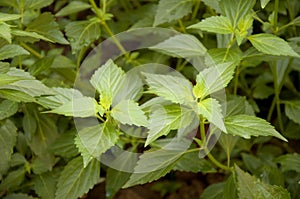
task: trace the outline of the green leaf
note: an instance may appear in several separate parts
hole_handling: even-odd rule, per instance
[[[295,172],[300,173],[300,155],[297,153],[291,153],[293,154],[288,154],[280,156],[281,157],[276,158],[276,162],[280,163],[282,172],[291,171],[297,171]]]
[[[161,150],[156,151],[152,151],[146,152],[141,155],[136,167],[134,168],[134,172],[130,177],[129,181],[127,181],[123,188],[125,188],[139,184],[142,184],[156,180],[170,172],[176,164],[176,163],[183,153],[182,151],[170,150],[161,149]]]
[[[209,161],[199,158],[199,152],[192,152],[184,154],[180,159],[179,159],[174,168],[174,170],[189,172],[193,172],[195,173],[199,172],[208,173],[216,172],[216,171]]]
[[[261,4],[261,8],[264,9],[266,5],[271,1],[269,0],[260,0]]]
[[[6,199],[35,199],[35,198],[26,194],[18,193],[17,194],[13,193],[14,194],[10,194],[3,198]]]
[[[13,58],[20,55],[29,55],[29,52],[25,50],[25,49],[18,45],[14,44],[8,44],[10,45],[6,45],[0,48],[0,60],[8,59],[9,58]]]
[[[68,198],[69,199],[76,199],[80,197],[90,189],[98,182],[100,175],[100,163],[99,161],[95,159],[90,162],[85,168],[83,165],[82,159],[81,157],[77,157],[70,161],[65,167],[63,171],[62,171],[58,181],[57,188],[55,196],[56,199]]]
[[[275,130],[273,126],[272,126],[266,121],[260,118],[254,116],[244,115],[235,115],[233,116],[229,116],[225,118],[225,126],[229,134],[240,136],[244,138],[248,139],[252,136],[273,136],[278,138],[284,141],[287,141],[282,135]]]
[[[289,101],[284,101],[285,105],[285,113],[289,119],[290,119],[296,123],[300,124],[300,100],[291,100]]]
[[[84,118],[85,117],[89,117],[96,116],[97,114],[97,107],[98,103],[97,102],[94,98],[88,97],[83,97],[79,98],[75,98],[68,102],[50,111],[47,111],[47,113],[54,113],[61,114],[67,116],[80,117]]]
[[[189,125],[192,121],[195,116],[194,112],[190,109],[185,108],[177,105],[172,105],[168,106],[160,107],[162,106],[155,107],[154,105],[153,109],[154,109],[150,114],[149,125],[149,129],[147,139],[145,145],[146,146],[153,142],[154,141],[161,136],[166,135],[172,130],[173,130],[185,127]]]
[[[1,175],[1,174],[5,174],[9,167],[9,163],[11,159],[11,155],[13,154],[13,149],[16,142],[17,134],[17,129],[13,123],[9,120],[5,120],[0,122],[0,152],[1,150],[0,157],[1,161],[0,162],[0,177]]]
[[[3,98],[16,102],[36,102],[35,98],[31,96],[30,95],[23,92],[17,90],[1,89],[0,90],[0,96]]]
[[[91,8],[91,5],[87,3],[80,1],[71,1],[68,5],[63,8],[58,12],[55,15],[55,16],[60,17],[69,15],[75,13],[77,13],[84,10]]]
[[[12,191],[19,187],[22,183],[25,177],[25,172],[26,172],[24,168],[19,168],[21,169],[14,170],[8,173],[8,174],[5,179],[1,182],[0,187],[0,191],[3,192],[1,191],[7,190]]]
[[[11,30],[9,25],[3,22],[0,22],[0,37],[4,39],[9,43],[11,43],[11,38],[12,38],[11,34]]]
[[[193,1],[191,0],[160,0],[158,6],[157,12],[155,16],[154,22],[154,26],[160,25],[160,24],[173,21],[181,18],[191,12],[193,4]]]
[[[62,33],[59,29],[59,27],[57,23],[55,21],[54,17],[51,13],[47,12],[44,12],[44,13],[40,15],[33,21],[27,26],[26,31],[33,32],[34,32],[45,37],[50,40],[61,44],[69,44],[67,40],[64,37]]]
[[[34,185],[34,189],[35,191],[38,195],[39,196],[44,199],[51,199],[55,198],[56,185],[58,176],[58,172],[57,171],[54,171],[50,172],[44,173],[40,175],[36,175],[33,180]]]
[[[17,30],[12,29],[11,34],[12,32],[12,35],[19,37],[21,37],[21,40],[24,41],[32,42],[32,43],[36,41],[39,41],[41,39],[45,41],[53,42],[53,43],[55,42],[48,38],[46,38],[46,37],[35,32],[31,32],[22,30],[15,29]],[[28,39],[29,38],[31,39]]]
[[[235,182],[234,175],[230,175],[227,179],[224,186],[224,190],[223,193],[224,199],[238,199],[237,192],[236,184]]]
[[[98,69],[95,72],[91,78],[90,81],[93,86],[100,94],[100,103],[104,108],[104,109],[108,110],[112,104],[113,101],[119,90],[121,89],[124,82],[124,78],[125,74],[123,70],[120,68],[110,59],[103,65]]]
[[[235,166],[235,174],[236,174],[238,194],[239,198],[252,199],[262,198],[268,199],[266,198],[283,199],[290,199],[290,195],[288,191],[285,189],[279,186],[266,184],[240,169],[236,164]]]
[[[0,75],[8,72],[9,70],[10,64],[6,62],[1,62],[0,60]]]
[[[34,174],[41,174],[48,171],[51,171],[53,167],[56,162],[54,155],[46,154],[42,156],[39,156],[33,159],[31,163],[31,167]]]
[[[213,9],[218,13],[222,13],[221,12],[219,5],[220,0],[202,0],[203,3],[207,6]]]
[[[155,50],[174,57],[184,58],[195,57],[203,56],[205,55],[207,50],[197,38],[191,35],[185,34],[179,34],[181,35],[176,35],[162,42],[150,47],[150,49]]]
[[[162,75],[146,73],[142,74],[146,77],[146,81],[149,86],[149,92],[153,93],[159,96],[171,101],[175,103],[183,104],[187,104],[195,100],[194,99],[192,92],[192,84],[186,79],[181,77],[168,75]]]
[[[188,29],[199,29],[204,31],[211,32],[219,34],[230,34],[234,32],[231,24],[229,19],[227,17],[223,16],[213,16],[208,18],[207,18],[196,24],[189,26]]]
[[[230,63],[225,63],[216,65],[216,66],[205,69],[198,74],[196,78],[196,82],[197,82],[193,89],[194,96],[197,98],[202,98],[202,99],[209,95],[222,89],[226,87],[233,77],[234,72],[236,66],[229,62]]]
[[[50,149],[53,153],[54,155],[59,156],[66,158],[70,158],[75,156],[78,155],[78,151],[74,143],[75,133],[75,132],[70,131],[72,132],[68,132],[61,134],[60,135],[55,141],[55,142],[51,144]]]
[[[137,103],[131,100],[124,100],[117,104],[111,111],[111,116],[116,120],[123,124],[133,125],[140,126],[147,126],[148,124],[147,117],[146,117],[144,112],[141,109]]]
[[[288,56],[299,57],[299,56],[289,45],[286,41],[274,35],[265,33],[260,33],[262,34],[257,34],[249,36],[248,39],[257,50],[263,53],[272,55],[276,55],[281,56],[279,55]],[[280,46],[280,50],[278,50],[278,46]]]
[[[18,110],[18,103],[8,100],[3,100],[0,104],[0,120],[2,120],[11,116],[15,114]]]
[[[220,64],[226,62],[230,62],[234,65],[238,65],[242,59],[242,51],[238,48],[234,48],[229,51],[228,52],[226,48],[215,48],[208,50],[208,53],[213,60],[214,62],[214,64]],[[225,60],[223,59],[226,58]],[[213,64],[212,66],[214,66]]]
[[[65,31],[69,41],[71,45],[73,54],[85,47],[89,46],[91,43],[98,39],[101,35],[100,22],[98,18],[91,18],[93,19],[82,21],[77,21],[69,23],[66,27]]]
[[[94,157],[98,157],[109,149],[113,146],[114,146],[119,137],[119,133],[115,125],[114,125],[110,123],[112,122],[108,121],[105,123],[94,126],[85,128],[79,131],[77,136],[75,139],[75,143],[78,149],[83,157],[84,161],[84,165],[86,168],[86,166]]]
[[[204,100],[199,102],[198,105],[198,114],[200,114],[204,116],[209,122],[215,125],[221,130],[224,132],[227,132],[226,127],[225,129],[223,118],[221,106],[217,100],[212,98],[208,98]]]
[[[22,16],[19,14],[12,14],[4,13],[0,12],[0,22],[9,21],[18,19]]]
[[[220,1],[219,5],[222,11],[223,15],[224,15],[229,18],[234,29],[237,25],[240,19],[244,16],[250,13],[251,9],[252,9],[256,2],[256,0],[242,0],[244,1],[236,0],[224,0]]]
[[[204,191],[201,196],[200,199],[224,199],[223,195],[225,183],[223,182],[219,183],[217,183],[209,185]]]

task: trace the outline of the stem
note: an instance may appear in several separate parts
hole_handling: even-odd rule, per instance
[[[241,65],[238,65],[236,69],[235,77],[234,82],[234,89],[233,94],[236,95],[237,95],[238,84],[239,80],[239,72],[240,74],[239,67]]]
[[[229,169],[230,165],[230,150],[228,146],[226,150],[227,158],[227,166]]]
[[[195,19],[197,15],[199,8],[200,8],[201,0],[197,0],[196,3],[195,7],[192,14],[192,19]]]
[[[272,115],[275,107],[276,101],[274,97],[270,108],[268,113],[267,120],[268,121],[270,122],[271,120]]]
[[[182,20],[180,18],[178,21],[180,29],[183,33],[186,33],[186,30],[184,25],[183,24]]]
[[[230,42],[228,44],[227,48],[226,53],[223,59],[223,62],[225,62],[228,56],[229,51],[234,41],[234,34],[231,34]]]
[[[206,141],[206,135],[205,128],[204,119],[202,115],[200,115],[200,131],[202,142],[203,143],[207,142]]]
[[[227,166],[221,163],[217,160],[216,160],[212,154],[208,153],[207,156],[215,165],[224,170],[230,170],[230,167]]]
[[[27,50],[32,54],[38,58],[41,59],[45,56],[42,55],[38,52],[23,42],[20,42],[20,45]]]
[[[278,23],[277,25],[278,18],[278,14],[279,4],[279,0],[275,0],[274,11],[274,19],[273,23],[275,28],[275,32],[277,32],[278,26],[277,28]]]

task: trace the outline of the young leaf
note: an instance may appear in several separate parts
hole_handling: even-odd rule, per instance
[[[133,125],[140,126],[147,126],[148,124],[147,118],[144,113],[139,106],[138,103],[135,102],[131,100],[124,100],[117,104],[111,111],[111,116],[116,120],[123,124]]]
[[[3,100],[0,104],[0,120],[2,120],[11,116],[15,114],[18,110],[18,103],[8,100]]]
[[[66,116],[81,117],[89,117],[96,116],[97,114],[97,108],[98,104],[96,100],[94,98],[86,97],[82,97],[80,98],[76,98],[50,111],[47,111],[47,113],[54,113],[61,114]]]
[[[6,45],[0,48],[0,60],[2,60],[15,57],[21,55],[29,55],[29,52],[25,50],[25,49],[18,45],[14,44],[8,44],[10,45]]]
[[[174,76],[168,75],[162,75],[146,73],[143,73],[146,78],[146,81],[149,86],[149,92],[153,93],[159,96],[171,101],[175,103],[183,104],[187,104],[195,100],[194,99],[192,92],[192,84],[188,80],[181,77]]]
[[[46,38],[46,37],[35,32],[23,31],[25,30],[12,29],[11,33],[13,33],[11,34],[17,37],[20,37],[23,42],[26,41],[26,42],[30,42],[32,43],[40,40],[41,39],[45,41],[53,42],[53,43],[55,42],[48,38]]]
[[[169,130],[173,130],[185,127],[189,125],[192,121],[195,116],[195,115],[191,109],[184,108],[177,105],[172,105],[168,106],[155,108],[154,106],[155,110],[150,114],[149,125],[149,129],[147,139],[145,145],[146,146],[153,142],[154,141],[161,136],[166,135],[171,131]]]
[[[233,28],[237,28],[236,27],[238,23],[241,18],[249,13],[255,4],[256,2],[256,0],[242,0],[244,1],[236,0],[224,0],[220,1],[219,5],[224,15],[229,18],[232,24]]]
[[[19,14],[12,14],[4,13],[0,12],[0,21],[5,22],[3,21],[7,21],[16,20],[18,19],[22,16]]]
[[[11,43],[11,38],[12,38],[11,34],[11,30],[9,25],[3,22],[2,23],[0,19],[0,38],[6,39],[5,40],[9,43]]]
[[[191,35],[185,34],[179,34],[181,35],[176,35],[166,40],[151,47],[150,48],[150,49],[155,50],[174,57],[184,58],[195,57],[203,56],[205,55],[207,50],[197,38]]]
[[[285,199],[290,199],[290,195],[288,191],[285,189],[279,186],[266,184],[240,169],[236,164],[235,167],[235,172],[237,180],[237,184],[238,194],[239,198],[251,199],[264,198]]]
[[[300,124],[300,100],[290,100],[292,101],[287,101],[283,102],[285,103],[285,112],[288,118],[295,122],[296,123]]]
[[[278,55],[288,56],[299,57],[299,56],[289,45],[286,41],[274,35],[265,33],[260,33],[262,34],[257,34],[249,36],[248,39],[257,50],[263,53],[273,55]],[[278,46],[280,46],[280,50],[279,51]]]
[[[199,29],[204,31],[211,32],[219,34],[230,34],[234,32],[234,31],[229,19],[227,17],[223,16],[214,16],[205,19],[198,23],[190,26],[187,28],[195,29]]]
[[[92,6],[90,4],[80,1],[71,1],[68,5],[63,8],[57,13],[56,12],[55,16],[60,17],[68,15],[75,13],[77,13],[84,10],[88,9]]]
[[[275,130],[273,126],[272,126],[266,121],[260,118],[254,116],[244,115],[235,115],[233,116],[229,116],[225,118],[225,126],[227,130],[227,133],[234,135],[240,136],[244,138],[248,139],[252,136],[273,136],[278,138],[284,141],[287,141],[282,135]]]
[[[233,77],[234,71],[236,66],[229,62],[230,63],[225,63],[216,65],[216,66],[205,69],[198,74],[196,78],[196,82],[197,82],[193,89],[194,96],[197,98],[203,98],[226,87],[227,85]]]
[[[12,156],[14,146],[16,142],[17,134],[17,129],[13,123],[9,120],[5,120],[1,122],[0,123],[0,152],[1,150],[0,157],[1,161],[0,162],[0,177],[1,175],[1,174],[5,174],[9,167],[9,163],[11,159],[11,154]]]
[[[57,23],[55,21],[54,17],[51,13],[47,12],[46,12],[42,14],[28,25],[26,29],[26,31],[33,32],[35,32],[51,40],[52,41],[62,44],[69,44],[67,40],[64,37],[62,33],[59,29],[59,27]]]
[[[71,45],[73,54],[84,47],[88,46],[93,42],[98,39],[101,35],[100,22],[98,18],[91,18],[93,19],[82,21],[77,21],[69,23],[66,27],[65,31],[69,41]]]
[[[151,182],[165,175],[172,170],[176,163],[178,159],[182,156],[183,152],[174,150],[166,150],[162,149],[158,151],[147,152],[141,155],[136,167],[135,166],[134,172],[130,177],[129,181],[127,181],[123,188],[126,188],[134,185],[148,183],[146,182]]]
[[[209,122],[215,125],[221,130],[224,132],[227,132],[225,127],[224,124],[221,106],[217,100],[212,98],[208,98],[204,100],[199,102],[198,105],[198,114],[200,114],[204,116]]]
[[[264,9],[266,5],[271,1],[269,0],[260,0],[261,4],[261,8]]]
[[[97,90],[100,94],[100,104],[107,110],[109,109],[116,95],[123,85],[124,79],[125,74],[123,70],[120,68],[110,59],[103,65],[98,69],[95,72],[91,78],[90,81],[94,88],[98,89]]]
[[[155,16],[154,24],[152,25],[156,26],[161,24],[164,23],[179,19],[191,12],[193,4],[193,1],[191,0],[160,0],[158,6],[157,12]]]
[[[65,198],[72,199],[76,199],[80,197],[90,189],[98,182],[100,175],[100,163],[99,161],[95,159],[90,162],[85,168],[83,165],[82,159],[81,157],[77,157],[72,160],[66,165],[59,178],[55,195],[55,199],[60,199]]]
[[[112,122],[108,121],[106,123],[97,125],[95,126],[85,128],[79,131],[77,136],[75,139],[75,143],[77,147],[84,159],[84,166],[86,167],[87,163],[91,161],[92,157],[100,157],[101,154],[105,152],[113,146],[116,142],[119,136],[119,133],[115,125],[114,125],[110,123]]]

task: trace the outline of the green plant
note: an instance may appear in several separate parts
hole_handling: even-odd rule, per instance
[[[79,198],[100,181],[100,167],[105,178],[107,198],[112,198],[119,189],[157,180],[173,170],[208,173],[213,172],[224,173],[226,180],[220,183],[209,185],[200,198],[296,198],[299,191],[299,173],[300,157],[292,143],[299,138],[300,113],[299,90],[299,19],[300,4],[297,0],[275,1],[237,0],[167,0],[153,1],[123,0],[79,1],[14,0],[0,2],[0,118],[0,181],[0,197],[11,198]],[[145,49],[127,52],[126,42],[120,40],[115,34],[127,30],[134,32],[136,28],[145,28],[155,26],[178,30],[181,34],[177,33]],[[108,37],[113,44],[110,48],[116,48],[123,55],[114,59],[100,58],[103,63],[97,70],[97,63],[87,53],[99,43]],[[114,167],[100,163],[107,157],[118,157],[109,161]],[[153,62],[169,66],[174,70],[158,65],[138,67]],[[84,66],[95,63],[94,70],[85,70]],[[91,86],[85,82],[77,81],[83,75]]]

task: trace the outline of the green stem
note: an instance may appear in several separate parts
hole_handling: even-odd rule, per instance
[[[212,154],[208,153],[207,152],[207,156],[211,161],[213,163],[220,168],[224,170],[228,170],[226,171],[230,170],[230,167],[227,166],[221,163],[217,160],[216,160]]]
[[[182,20],[180,19],[179,18],[178,22],[180,29],[183,33],[187,33],[184,25],[183,24]]]
[[[204,119],[202,115],[200,115],[200,133],[202,141],[202,143],[205,143],[206,141],[206,135],[205,128]]]
[[[195,7],[192,14],[192,19],[195,19],[197,15],[199,8],[200,8],[201,0],[197,0],[196,3]]]
[[[227,158],[227,166],[229,169],[230,165],[230,150],[228,146],[226,150]]]
[[[223,59],[223,62],[225,62],[228,56],[229,51],[234,41],[234,34],[231,34],[230,42],[228,44],[226,51],[226,53]]]
[[[273,22],[275,29],[275,34],[278,30],[278,26],[277,28],[278,22],[278,14],[279,4],[279,0],[275,0],[274,11],[274,18]]]
[[[271,106],[268,113],[267,120],[268,121],[269,121],[270,123],[271,119],[275,106],[276,102],[275,98],[273,98]]]
[[[236,95],[237,95],[237,92],[239,80],[239,75],[240,71],[239,70],[240,66],[238,65],[236,69],[235,77],[234,82],[234,89],[233,94]]]
[[[20,45],[28,51],[33,55],[40,59],[41,59],[45,56],[42,55],[38,52],[23,42],[20,42]]]

